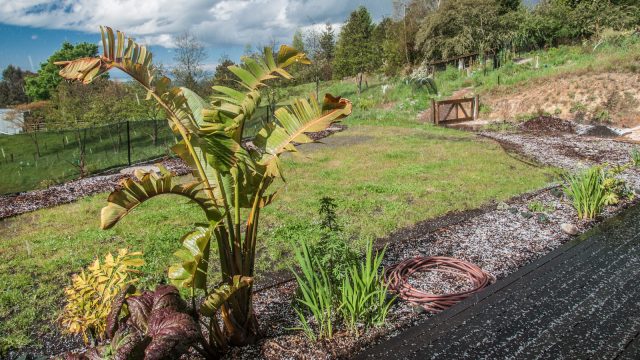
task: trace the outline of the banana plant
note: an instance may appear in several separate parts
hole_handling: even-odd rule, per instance
[[[112,227],[139,204],[157,195],[174,194],[185,196],[199,205],[209,222],[208,228],[186,236],[183,241],[190,251],[180,253],[182,262],[171,269],[170,276],[174,284],[204,292],[206,297],[215,296],[208,291],[211,274],[207,273],[209,241],[216,241],[220,264],[222,283],[232,284],[235,277],[252,278],[254,274],[255,256],[260,211],[275,199],[277,191],[269,189],[279,177],[284,181],[279,158],[284,152],[296,152],[295,145],[314,141],[305,133],[320,131],[351,114],[352,105],[349,100],[327,94],[321,103],[315,98],[293,100],[290,105],[277,108],[274,112],[274,119],[268,123],[252,138],[246,140],[244,132],[245,125],[252,120],[271,81],[293,79],[287,68],[294,64],[311,64],[305,54],[283,44],[277,52],[266,46],[261,57],[244,57],[241,65],[227,68],[236,76],[241,91],[222,86],[213,86],[214,94],[207,102],[189,89],[173,86],[170,79],[160,75],[152,61],[152,55],[146,48],[120,32],[101,26],[103,53],[95,58],[86,58],[56,63],[63,66],[59,74],[64,78],[88,83],[108,71],[119,68],[147,90],[149,99],[153,99],[166,112],[170,129],[182,139],[172,150],[195,170],[191,179],[177,178],[163,169],[161,175],[142,173],[136,175],[137,179],[124,181],[120,189],[111,194],[101,214],[101,228],[106,229]],[[224,339],[217,340],[234,345],[253,343],[259,336],[257,321],[252,306],[252,285],[240,289],[221,304],[220,311],[224,326]],[[254,146],[245,146],[247,140]]]

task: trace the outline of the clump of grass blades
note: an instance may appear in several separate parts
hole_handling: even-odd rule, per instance
[[[630,152],[631,161],[634,167],[640,167],[640,152],[637,148],[633,148]]]
[[[364,262],[358,266],[353,265],[343,279],[341,284],[336,284],[332,282],[317,254],[304,243],[300,243],[300,250],[296,252],[296,259],[300,268],[299,272],[293,271],[299,287],[299,292],[295,309],[301,324],[298,330],[302,330],[308,338],[314,341],[322,339],[331,339],[338,320],[341,320],[348,331],[356,336],[360,334],[359,327],[378,326],[384,323],[394,299],[387,296],[387,288],[382,279],[381,264],[384,254],[384,250],[374,254],[372,241],[367,246]],[[305,314],[310,314],[315,323],[314,327],[310,318]]]
[[[382,274],[379,270],[384,256],[385,249],[379,252],[374,255],[372,242],[369,242],[367,246],[365,260],[360,266],[353,266],[349,272],[348,276],[343,280],[340,292],[341,297],[339,310],[342,316],[344,323],[349,331],[359,336],[358,324],[379,326],[385,322],[388,312],[393,300],[387,297],[387,290],[388,286],[384,283]]]
[[[301,327],[296,329],[303,331],[308,338],[315,341],[324,338],[331,339],[333,335],[334,309],[333,303],[334,295],[333,287],[326,272],[315,255],[310,250],[307,244],[303,242],[300,247],[295,256],[300,268],[300,272],[292,271],[296,279],[298,286],[298,296],[296,300],[299,306],[294,306],[294,309],[301,323]],[[309,320],[305,314],[305,307],[313,317],[317,325],[317,331],[314,331]]]
[[[609,168],[605,165],[592,167],[582,172],[572,175],[565,175],[566,184],[564,188],[565,194],[571,199],[573,207],[576,209],[579,219],[591,219],[599,215],[606,206],[613,205],[619,202],[622,197],[633,198],[634,194],[628,189],[624,181],[616,177],[629,166],[627,165]]]

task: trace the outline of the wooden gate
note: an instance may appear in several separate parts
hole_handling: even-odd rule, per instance
[[[438,101],[432,100],[432,115],[434,124],[459,122],[464,121],[476,120],[478,115],[479,101],[479,97],[476,96],[472,98],[467,98],[457,99]]]

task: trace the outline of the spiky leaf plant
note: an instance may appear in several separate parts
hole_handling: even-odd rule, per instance
[[[351,104],[348,100],[326,94],[322,104],[314,98],[294,100],[290,106],[284,106],[274,110],[275,119],[266,125],[250,140],[255,145],[249,149],[243,145],[244,129],[261,103],[263,93],[272,80],[293,78],[286,69],[292,64],[310,64],[305,54],[283,44],[275,54],[268,46],[260,58],[243,57],[241,66],[230,66],[229,70],[235,75],[241,91],[222,86],[213,86],[215,94],[207,102],[189,89],[172,86],[170,79],[160,75],[152,62],[152,56],[145,46],[140,45],[120,32],[107,27],[102,29],[103,54],[98,57],[59,62],[63,67],[59,74],[65,78],[88,83],[108,70],[119,69],[129,75],[148,91],[148,98],[153,99],[165,110],[170,128],[182,139],[172,150],[195,169],[193,184],[164,173],[161,177],[148,174],[139,174],[138,181],[125,181],[120,189],[109,196],[109,205],[102,211],[102,228],[110,228],[138,204],[156,195],[170,193],[187,196],[200,205],[209,221],[208,231],[217,244],[222,280],[230,283],[235,276],[253,277],[259,215],[262,208],[272,202],[276,191],[269,192],[270,185],[278,178],[282,178],[279,156],[283,153],[297,151],[293,143],[308,143],[314,141],[304,133],[323,130],[351,113]],[[225,328],[225,341],[238,345],[251,343],[257,338],[258,328],[251,301],[252,288],[249,284],[223,302],[221,313]],[[210,296],[207,284],[203,286],[204,296]],[[188,280],[185,285],[191,285],[198,282]]]

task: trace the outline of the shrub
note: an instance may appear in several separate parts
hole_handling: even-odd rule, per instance
[[[142,266],[144,263],[141,252],[130,252],[126,249],[120,249],[116,258],[110,253],[106,255],[103,263],[98,258],[88,267],[72,277],[72,284],[64,289],[67,302],[60,317],[61,323],[65,332],[72,334],[82,334],[85,343],[94,342],[104,340],[103,335],[106,327],[108,315],[111,309],[111,304],[119,292],[127,286],[138,281],[135,268]]]
[[[147,291],[137,294],[134,286],[129,284],[114,297],[104,331],[104,338],[109,339],[109,343],[87,349],[84,353],[78,354],[67,353],[65,358],[76,360],[115,359],[141,360],[146,359],[178,359],[192,349],[207,359],[219,359],[223,353],[225,347],[217,340],[222,337],[218,323],[215,327],[209,326],[208,331],[209,339],[205,339],[195,306],[189,309],[176,287],[169,285],[157,285],[155,292]],[[230,283],[224,283],[217,287],[213,288],[199,308],[199,314],[209,317],[213,316],[229,298],[238,291],[251,285],[252,279],[235,276]]]
[[[608,168],[606,166],[595,166],[577,174],[564,176],[567,183],[564,188],[565,194],[571,199],[573,207],[577,210],[579,219],[590,219],[594,218],[601,213],[605,206],[613,205],[619,202],[623,198],[632,198],[634,195],[627,187],[624,181],[616,177],[627,167],[625,166]]]

